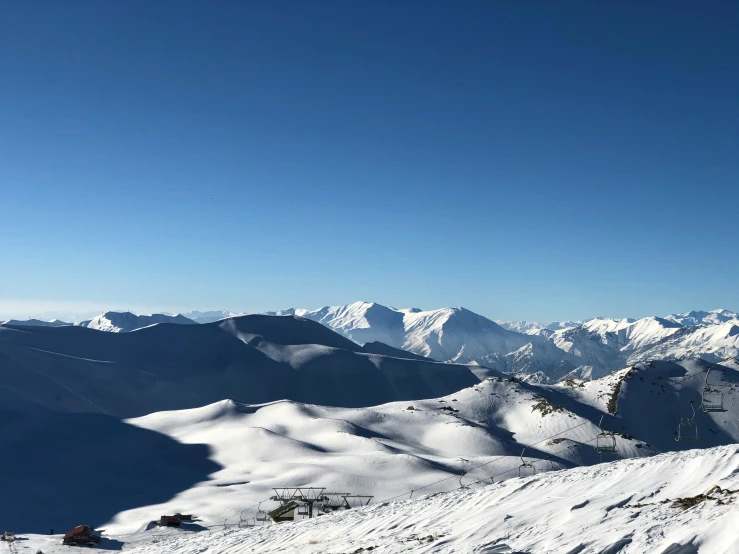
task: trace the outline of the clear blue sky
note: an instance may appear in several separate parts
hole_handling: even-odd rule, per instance
[[[64,307],[87,308],[268,310],[296,305],[309,308],[364,299],[391,305],[430,308],[461,305],[493,318],[548,320],[606,315],[639,316],[718,307],[739,308],[739,3],[726,1],[394,1],[103,1],[4,2],[0,15],[0,318]]]

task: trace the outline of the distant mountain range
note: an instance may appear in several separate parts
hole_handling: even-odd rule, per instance
[[[568,321],[547,323],[493,321],[463,308],[448,308],[426,311],[415,308],[398,309],[367,302],[357,302],[352,304],[309,310],[293,308],[271,313],[275,315],[295,315],[319,322],[360,344],[375,341],[441,361],[478,365],[509,373],[522,374],[529,380],[550,382],[570,376],[597,378],[617,368],[651,359],[671,360],[700,357],[713,362],[735,357],[739,352],[739,314],[726,310],[700,311],[671,315],[664,318],[621,319],[599,318],[579,322]]]
[[[698,357],[714,362],[739,357],[739,314],[728,310],[696,311],[659,317],[632,319],[595,318],[590,320],[543,323],[520,321],[493,321],[462,307],[425,310],[414,308],[398,309],[368,302],[356,302],[348,305],[324,307],[316,310],[293,308],[266,313],[277,316],[295,316],[318,322],[360,345],[373,343],[376,353],[405,352],[438,361],[481,366],[475,373],[484,377],[486,368],[520,375],[531,381],[553,382],[566,377],[597,378],[617,368],[651,359],[675,360]],[[78,325],[103,331],[128,332],[159,323],[193,324],[215,322],[243,314],[221,310],[173,315],[158,314],[141,316],[126,312],[108,312]],[[63,322],[22,321],[12,320],[2,325],[68,325]]]
[[[173,316],[161,314],[143,315],[138,315],[128,312],[107,312],[90,320],[79,323],[78,326],[85,327],[102,331],[119,332],[129,332],[156,324],[164,323],[187,324],[196,324],[198,323],[182,315],[175,315]]]

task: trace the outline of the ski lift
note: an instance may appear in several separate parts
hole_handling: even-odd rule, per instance
[[[261,503],[260,501],[256,514],[256,518],[255,516],[256,521],[264,522],[269,520],[269,517],[266,511],[260,509]]]
[[[521,458],[522,463],[519,467],[519,477],[526,477],[531,476],[536,474],[536,470],[533,464],[528,462],[524,458],[524,454],[527,447],[524,447],[522,451]]]
[[[677,441],[698,441],[698,429],[696,423],[694,422],[695,414],[694,404],[692,400],[690,402],[692,412],[692,416],[689,418],[682,418],[681,416],[678,426],[675,439]]]
[[[240,528],[248,528],[255,527],[256,525],[256,520],[252,518],[248,518],[244,519],[242,514],[238,526]]]
[[[297,514],[300,515],[304,516],[308,516],[309,514],[309,508],[307,504],[301,504],[298,508]]]
[[[617,446],[614,432],[607,432],[602,430],[602,422],[605,414],[602,414],[599,424],[600,433],[598,435],[596,439],[596,451],[601,454],[613,454],[617,453]]]
[[[711,368],[709,365],[706,375],[704,388],[702,394],[702,400],[701,409],[705,412],[725,412],[726,410],[723,405],[723,393],[719,390],[708,383],[708,379]]]

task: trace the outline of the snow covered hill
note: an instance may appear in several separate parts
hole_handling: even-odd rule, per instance
[[[195,324],[196,322],[181,315],[175,315],[173,316],[161,314],[143,315],[137,315],[130,312],[107,312],[87,321],[80,322],[78,326],[94,329],[101,331],[116,332],[130,332],[145,327],[157,324],[165,323],[186,324]]]
[[[688,416],[689,399],[699,403],[707,363],[694,360],[680,365],[664,361],[627,368],[597,381],[538,386],[496,377],[442,398],[389,404],[363,409],[332,408],[286,401],[254,406],[224,400],[202,408],[156,413],[124,422],[131,429],[124,443],[115,428],[105,429],[105,439],[121,443],[112,470],[126,478],[102,487],[99,494],[116,500],[110,510],[120,509],[103,527],[114,544],[143,544],[141,553],[223,550],[238,547],[187,534],[170,542],[158,533],[136,530],[162,513],[196,513],[205,527],[254,520],[257,505],[268,510],[277,505],[269,500],[274,486],[315,486],[373,496],[377,506],[364,511],[324,517],[310,522],[237,532],[239,541],[265,541],[254,551],[263,552],[323,547],[322,552],[351,552],[371,546],[431,552],[487,546],[497,540],[518,552],[570,552],[580,539],[586,548],[578,552],[602,552],[630,535],[636,552],[678,544],[709,545],[708,536],[692,527],[684,536],[670,534],[668,542],[647,542],[663,539],[653,526],[663,517],[683,511],[663,511],[662,500],[684,498],[707,492],[716,484],[735,491],[739,487],[720,481],[737,475],[736,445],[711,451],[688,450],[738,442],[739,376],[735,370],[712,366],[711,383],[724,391],[726,413],[696,413],[699,442],[675,442],[674,437],[680,416]],[[61,520],[64,510],[93,523],[104,505],[94,487],[79,506],[70,502],[58,473],[51,484],[44,473],[32,469],[44,460],[37,449],[24,460],[30,466],[28,480],[3,482],[7,510],[0,517],[12,523],[21,513],[14,494],[35,475],[35,486],[55,493],[44,497],[45,511]],[[83,472],[92,484],[110,473],[104,453],[89,440],[77,445],[62,436],[47,446],[51,453],[62,444],[69,459],[88,459],[80,454],[88,450],[99,453],[88,464],[70,466],[70,471]],[[306,527],[336,521],[368,521],[363,533],[351,537],[352,542],[310,542],[304,535]],[[443,540],[435,528],[426,533],[408,526],[409,517],[428,502],[443,502],[443,513],[454,514]],[[636,458],[625,463],[559,471],[601,461],[595,449],[599,418],[605,411],[604,429],[616,432],[617,457]],[[392,542],[389,535],[374,536],[371,529],[394,525],[418,537],[436,536],[433,543],[409,540]],[[420,500],[421,504],[393,504],[393,523],[375,520],[386,499],[406,498],[449,491]],[[524,482],[517,479],[524,445],[524,459],[535,467],[538,475]],[[505,483],[484,488],[497,494],[486,501],[474,492],[453,492],[462,485],[478,490],[492,481]],[[461,518],[471,518],[477,504],[488,526],[470,520],[468,531],[460,531]],[[571,535],[550,529],[556,520],[574,526]],[[722,493],[705,505],[716,507],[734,497]],[[147,468],[139,478],[127,477],[126,468]],[[664,450],[680,450],[682,454],[645,458]],[[22,443],[5,446],[22,455]],[[55,429],[60,430],[72,425],[62,420]],[[582,534],[582,525],[591,526],[594,532]],[[415,525],[434,525],[424,517]],[[38,514],[31,502],[26,515]],[[136,441],[145,441],[146,449],[137,448]],[[34,536],[35,544],[52,547]],[[541,530],[531,529],[543,517]],[[561,520],[557,514],[573,514]]]
[[[376,552],[389,553],[486,554],[646,554],[736,554],[736,528],[739,521],[739,447],[735,445],[706,450],[694,450],[539,475],[471,489],[357,509],[302,522],[177,537],[138,547],[136,554],[239,554],[244,553],[327,554]]]
[[[284,399],[340,406],[368,406],[390,401],[438,397],[479,381],[467,366],[437,363],[431,360],[402,358],[365,352],[359,345],[317,323],[299,318],[252,315],[201,325],[158,324],[127,333],[107,333],[83,327],[0,327],[0,389],[5,407],[16,401],[70,413],[92,412],[124,417],[132,417],[163,410],[197,407],[227,398],[253,403]]]

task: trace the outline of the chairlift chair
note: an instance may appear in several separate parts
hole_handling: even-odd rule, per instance
[[[258,521],[264,522],[269,520],[269,517],[266,511],[260,509],[261,503],[260,503],[257,510],[255,519]]]
[[[533,464],[528,462],[524,459],[524,455],[526,447],[522,450],[521,459],[522,463],[519,467],[519,477],[525,477],[532,476],[536,474],[536,469]]]
[[[695,442],[699,439],[697,426],[694,420],[695,414],[694,404],[692,400],[688,402],[691,404],[692,416],[689,418],[682,418],[681,416],[678,426],[675,439],[677,441],[691,441]]]
[[[705,412],[723,412],[727,411],[723,405],[723,393],[718,389],[712,386],[708,383],[708,379],[711,369],[709,365],[706,374],[704,388],[702,394],[702,398],[701,409]]]
[[[307,504],[301,504],[298,508],[297,514],[300,515],[304,516],[308,516],[309,514],[309,508]]]
[[[602,414],[599,425],[600,432],[596,438],[596,451],[601,454],[614,454],[618,452],[617,447],[616,440],[614,432],[607,432],[602,430],[602,422],[605,414]]]

